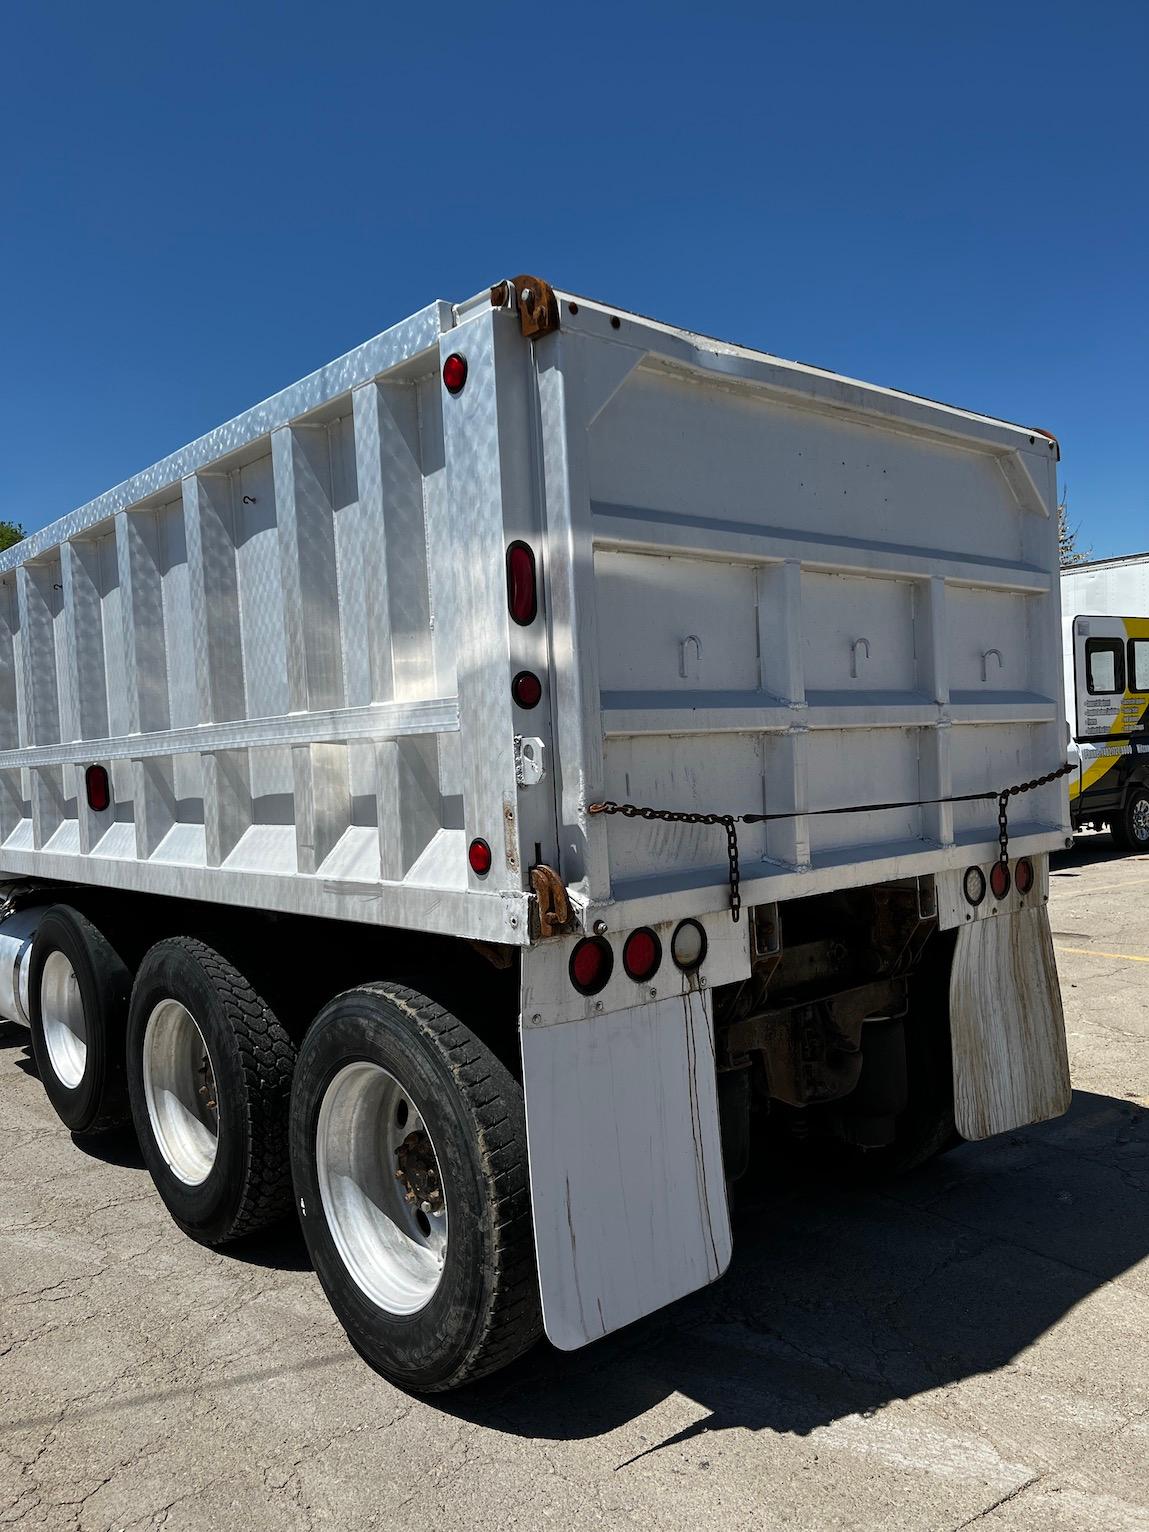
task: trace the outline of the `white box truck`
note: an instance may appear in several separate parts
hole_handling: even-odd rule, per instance
[[[732,1252],[727,1189],[756,1157],[803,1145],[834,1173],[885,1173],[972,1139],[1061,1113],[1069,1100],[1064,1031],[1046,910],[1049,854],[1067,835],[1053,440],[1048,435],[685,332],[519,277],[454,307],[440,301],[28,539],[0,559],[0,1012],[25,1024],[51,1106],[78,1136],[132,1122],[158,1194],[182,1230],[215,1246],[297,1213],[320,1281],[359,1352],[406,1388],[447,1389],[503,1365],[539,1335],[574,1349],[720,1277]]]
[[[1090,825],[1109,828],[1118,845],[1129,851],[1149,852],[1149,552],[1110,559],[1084,562],[1064,569],[1061,578],[1066,696],[1070,701],[1070,758],[1075,768],[1069,782],[1071,824],[1075,830]]]

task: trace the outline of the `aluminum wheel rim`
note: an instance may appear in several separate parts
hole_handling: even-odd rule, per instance
[[[193,1016],[181,1002],[168,998],[155,1006],[148,1020],[143,1042],[143,1079],[146,1104],[153,1137],[167,1165],[178,1179],[191,1187],[202,1184],[211,1172],[218,1152],[219,1125],[215,1069],[206,1042]]]
[[[1144,843],[1149,842],[1149,798],[1140,798],[1134,803],[1131,818],[1132,829],[1135,838],[1140,842]]]
[[[68,1089],[75,1089],[82,1081],[86,1067],[87,1049],[87,1031],[82,999],[77,978],[70,962],[63,952],[54,949],[45,960],[41,978],[40,997],[42,1030],[51,1067],[59,1081]]]
[[[417,1105],[395,1077],[378,1064],[363,1060],[345,1066],[329,1081],[320,1106],[316,1130],[316,1165],[320,1193],[327,1224],[343,1265],[361,1292],[377,1307],[394,1315],[411,1315],[426,1307],[440,1284],[447,1254],[448,1225],[447,1196],[438,1156]],[[405,1180],[402,1167],[413,1163],[399,1151],[413,1145],[419,1152],[418,1168]]]

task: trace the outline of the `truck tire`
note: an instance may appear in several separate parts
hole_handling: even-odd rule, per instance
[[[323,1009],[303,1041],[293,1090],[291,1132],[292,1168],[304,1235],[319,1279],[352,1344],[376,1369],[404,1388],[425,1393],[452,1389],[504,1366],[528,1348],[541,1332],[528,1181],[522,1090],[509,1072],[464,1023],[422,994],[398,985],[378,982],[339,995]]]
[[[132,979],[127,967],[106,937],[79,911],[63,904],[51,907],[42,918],[33,941],[29,967],[29,1007],[33,1053],[45,1093],[62,1122],[75,1134],[90,1135],[122,1127],[129,1119],[124,1056],[126,1022]]]
[[[1120,813],[1111,820],[1111,833],[1116,844],[1126,851],[1149,852],[1149,790],[1142,786],[1136,786],[1130,790]]]
[[[290,1038],[267,1004],[231,963],[204,941],[176,936],[156,943],[144,957],[133,988],[128,1026],[127,1063],[131,1108],[143,1156],[156,1187],[171,1216],[183,1231],[202,1244],[218,1246],[274,1223],[286,1215],[291,1206],[288,1118],[295,1050]]]

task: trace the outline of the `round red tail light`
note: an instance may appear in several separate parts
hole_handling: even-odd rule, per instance
[[[1008,895],[1011,885],[1011,876],[1008,864],[998,860],[992,865],[990,873],[990,887],[995,899],[1002,900]]]
[[[111,793],[108,772],[102,765],[92,764],[85,771],[85,789],[88,805],[93,811],[100,812],[107,810],[111,801]]]
[[[623,950],[623,964],[626,974],[633,980],[640,983],[648,981],[658,970],[662,957],[661,943],[656,933],[649,928],[638,928],[627,937]]]
[[[489,844],[481,838],[475,838],[470,844],[468,851],[468,858],[471,869],[479,876],[484,876],[489,873],[492,863],[492,853]]]
[[[446,359],[443,365],[442,375],[445,388],[453,396],[461,392],[466,382],[468,369],[465,357],[458,353],[452,353]]]
[[[542,684],[538,676],[528,671],[521,671],[514,677],[511,687],[513,699],[519,707],[529,710],[537,706],[542,696]]]
[[[569,965],[569,974],[572,984],[580,993],[588,996],[600,992],[610,979],[613,968],[613,953],[608,943],[600,938],[585,938],[576,944],[572,952]]]
[[[1018,893],[1024,896],[1030,892],[1034,884],[1035,879],[1033,866],[1029,859],[1023,858],[1014,865],[1014,883]]]
[[[508,599],[509,612],[517,625],[526,626],[533,622],[537,614],[537,597],[535,560],[533,552],[527,544],[517,540],[508,547],[506,560],[507,564]]]

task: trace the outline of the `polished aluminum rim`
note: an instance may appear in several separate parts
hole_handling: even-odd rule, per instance
[[[1140,842],[1149,842],[1149,798],[1139,798],[1133,805],[1131,820],[1133,835]]]
[[[342,1262],[359,1289],[376,1306],[393,1315],[411,1315],[424,1308],[439,1286],[446,1258],[448,1233],[447,1193],[437,1153],[418,1107],[399,1081],[380,1065],[363,1060],[344,1066],[329,1082],[320,1105],[316,1131],[316,1158],[319,1189],[327,1223]]]
[[[75,1089],[80,1084],[86,1068],[87,1048],[87,1032],[82,999],[77,978],[68,958],[60,950],[53,950],[46,958],[41,976],[40,997],[42,1029],[50,1063],[58,1080],[68,1089]]]
[[[148,1020],[143,1042],[143,1082],[148,1115],[153,1137],[172,1173],[190,1187],[203,1184],[212,1170],[218,1150],[219,1118],[215,1069],[206,1042],[193,1016],[180,1001],[168,998],[155,1006]]]

